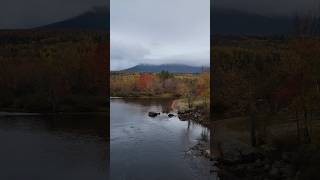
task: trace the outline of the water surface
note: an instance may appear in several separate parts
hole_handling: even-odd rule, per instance
[[[94,116],[44,117],[0,117],[0,140],[1,144],[0,151],[0,179],[7,180],[25,179],[28,180],[104,180],[108,179],[107,162],[107,156],[106,124],[107,120],[105,115]]]
[[[172,118],[168,118],[167,113],[172,111],[170,107],[172,100],[144,100],[112,99],[110,113],[111,136],[110,149],[111,147],[110,162],[110,166],[111,180],[202,180],[213,179],[213,175],[210,172],[209,162],[201,158],[192,158],[186,155],[185,151],[197,143],[202,134],[208,132],[207,129],[199,125],[186,121],[181,121],[176,117]],[[153,118],[147,116],[149,111],[162,112],[160,116]]]

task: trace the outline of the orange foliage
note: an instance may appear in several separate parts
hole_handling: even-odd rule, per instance
[[[149,73],[142,73],[142,75],[141,73],[137,83],[137,87],[141,90],[145,90],[151,88],[154,78],[154,75]]]

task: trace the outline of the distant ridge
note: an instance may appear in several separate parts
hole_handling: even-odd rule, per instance
[[[230,9],[214,7],[211,12],[211,33],[214,34],[237,35],[285,35],[289,34],[293,32],[293,18],[287,17],[283,17],[275,16],[271,17],[248,12]]]
[[[198,73],[202,72],[206,69],[208,69],[208,67],[201,67],[193,66],[178,64],[166,64],[158,65],[144,64],[140,64],[128,69],[122,71],[127,72],[153,72],[155,73],[163,71],[167,71],[173,73]]]
[[[72,29],[91,30],[109,30],[109,26],[110,22],[109,17],[109,10],[105,7],[97,7],[80,15],[79,15],[72,18],[68,19],[58,22],[39,27],[36,29]]]

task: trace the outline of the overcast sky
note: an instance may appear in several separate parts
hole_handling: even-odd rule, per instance
[[[195,65],[200,66],[209,65],[210,27],[210,0],[111,0],[111,15],[110,19],[111,23],[111,70],[118,70],[127,68],[141,63],[148,64],[167,64],[169,63]]]
[[[156,64],[171,63],[179,63],[202,66],[209,64],[209,40],[210,0],[111,0],[111,70],[127,68],[142,63]],[[97,6],[105,6],[108,0],[2,0],[0,6],[0,29],[30,28],[44,25],[63,20],[85,12]],[[230,8],[271,15],[289,15],[299,11],[311,10],[320,7],[320,0],[211,0],[216,7]]]
[[[48,24],[66,19],[82,13],[87,11],[97,6],[106,6],[106,0],[1,0],[0,7],[0,29],[6,29],[27,28],[39,26]]]

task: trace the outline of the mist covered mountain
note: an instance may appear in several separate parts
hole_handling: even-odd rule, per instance
[[[249,35],[279,35],[288,34],[293,32],[293,18],[289,17],[270,16],[266,16],[242,11],[222,8],[213,8],[211,12],[211,33],[216,34]]]
[[[288,17],[259,15],[259,14],[236,10],[223,8],[214,7],[211,11],[211,34],[215,34],[250,35],[279,35],[291,33],[293,32],[293,17]],[[108,30],[109,28],[110,20],[109,9],[105,7],[99,7],[79,15],[72,18],[67,19],[63,21],[57,22],[40,27],[43,28],[55,28],[59,29],[63,28],[72,29],[85,29]]]
[[[110,18],[109,13],[109,9],[105,7],[98,7],[89,11],[69,19],[62,21],[50,24],[41,27],[39,28],[62,29],[74,29],[95,30],[109,30]]]
[[[178,64],[168,64],[156,65],[144,64],[140,64],[128,69],[122,71],[131,72],[156,72],[167,71],[173,73],[198,73],[202,72],[206,69],[208,69],[208,67],[201,67],[193,66]]]

